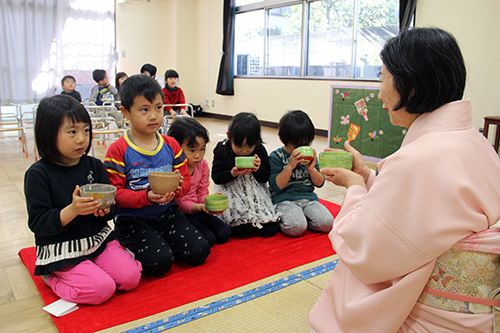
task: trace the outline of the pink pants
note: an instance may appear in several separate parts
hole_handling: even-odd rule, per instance
[[[65,300],[82,304],[91,304],[95,305],[100,304],[111,298],[116,289],[126,291],[131,290],[137,287],[140,281],[142,268],[140,262],[134,260],[131,255],[122,248],[117,240],[113,240],[107,244],[106,249],[97,257],[91,260],[84,261],[75,266],[68,266],[59,271],[51,273],[47,280],[48,286],[52,288],[56,295]]]

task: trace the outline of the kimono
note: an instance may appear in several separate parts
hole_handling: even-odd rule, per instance
[[[366,188],[358,185],[350,187],[346,192],[342,207],[329,236],[334,249],[341,259],[309,316],[310,329],[320,332],[381,332],[412,331],[493,331],[492,313],[473,314],[445,311],[417,302],[433,271],[436,259],[465,237],[487,229],[500,219],[500,159],[489,143],[472,125],[472,114],[469,100],[449,103],[429,113],[423,114],[416,119],[408,130],[400,149],[377,164],[378,175],[372,170]]]

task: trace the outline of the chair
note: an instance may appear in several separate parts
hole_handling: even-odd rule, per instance
[[[488,133],[490,124],[491,125],[496,125],[496,132],[494,142],[494,148],[497,153],[498,153],[499,149],[500,135],[500,116],[488,116],[484,117],[484,125],[483,134],[487,139],[488,137]]]
[[[0,131],[1,135],[0,138],[7,138],[10,136],[4,136],[3,133],[15,132],[21,142],[22,152],[28,157],[26,137],[26,133],[24,128],[22,122],[19,105],[13,104],[7,104],[5,105],[0,105]]]
[[[125,133],[125,128],[118,128],[116,121],[113,117],[93,117],[92,120],[93,142],[96,142],[97,146],[101,141],[105,148],[107,148],[106,141],[114,141],[120,137]],[[92,155],[94,155],[94,145],[92,145]]]
[[[27,136],[27,130],[30,129],[34,130],[34,126],[35,122],[37,107],[38,109],[38,104],[36,103],[21,103],[19,106],[20,116],[21,122]],[[38,161],[38,157],[36,143],[34,139],[34,146],[33,150],[35,154],[35,161]]]
[[[176,116],[170,115],[170,113],[168,113],[168,114],[164,116],[163,122],[160,133],[165,134],[167,133],[169,127],[170,121],[171,120],[175,119]],[[193,107],[191,104],[164,104],[163,107],[165,110],[165,107],[179,107],[184,106],[187,108],[187,112],[189,117],[193,117],[194,112]],[[186,116],[184,115],[176,115],[179,116]]]

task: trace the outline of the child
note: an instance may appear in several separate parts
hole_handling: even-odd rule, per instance
[[[318,200],[317,195],[313,192],[315,187],[321,187],[324,183],[324,176],[320,173],[315,151],[314,160],[306,165],[301,163],[307,160],[302,158],[302,153],[293,150],[300,146],[308,146],[312,143],[315,133],[315,128],[307,114],[301,110],[287,112],[280,120],[278,135],[284,146],[273,151],[270,155],[271,172],[269,181],[273,203],[276,205],[276,211],[279,216],[280,230],[287,235],[299,236],[308,228],[325,233],[330,231],[333,225],[333,216]]]
[[[115,86],[117,90],[118,94],[114,95],[114,99],[115,101],[119,101],[120,99],[119,94],[122,83],[128,78],[128,75],[124,72],[119,72],[116,74],[115,81]]]
[[[76,81],[74,77],[70,75],[67,75],[63,77],[61,81],[61,85],[63,90],[60,94],[67,95],[68,95],[74,98],[79,102],[82,102],[81,96],[79,92],[75,90],[76,85]]]
[[[227,134],[227,139],[218,143],[214,151],[212,174],[212,178],[215,184],[213,192],[221,192],[228,196],[228,208],[223,213],[222,218],[231,228],[232,236],[237,237],[248,236],[254,234],[266,237],[274,235],[279,229],[267,184],[270,172],[269,159],[265,148],[262,143],[260,131],[260,124],[256,116],[250,113],[243,112],[236,115],[230,123]],[[235,156],[255,156],[254,168],[240,170],[235,167]]]
[[[41,159],[30,167],[25,174],[24,184],[29,226],[35,235],[37,257],[34,275],[41,275],[57,296],[68,301],[84,304],[101,304],[110,298],[116,290],[132,290],[138,286],[141,275],[141,264],[133,259],[131,255],[120,247],[115,234],[107,222],[114,217],[110,209],[99,209],[99,202],[90,197],[80,197],[79,186],[92,183],[110,183],[102,163],[98,159],[88,156],[92,134],[91,120],[85,108],[73,98],[63,95],[57,95],[52,97],[42,99],[39,103],[35,125],[35,140]]]
[[[170,69],[165,72],[165,86],[163,89],[164,97],[164,104],[185,104],[185,97],[183,92],[181,88],[177,86],[179,75],[174,69]],[[169,113],[175,117],[178,114],[185,115],[189,115],[185,110],[186,106],[171,108],[173,107],[166,107],[166,109]]]
[[[130,129],[108,148],[104,162],[112,184],[117,187],[116,199],[118,210],[115,227],[120,243],[135,254],[135,258],[142,263],[144,275],[163,275],[171,268],[174,257],[189,264],[196,265],[203,263],[210,253],[210,246],[200,232],[187,221],[185,216],[177,210],[173,200],[176,195],[183,195],[189,191],[190,179],[186,158],[176,139],[156,133],[163,121],[163,97],[161,87],[149,76],[138,74],[126,79],[121,88],[121,110],[130,123]],[[163,195],[154,193],[149,187],[148,173],[155,171],[177,171],[184,177],[176,192],[167,193]]]
[[[99,69],[93,71],[93,78],[97,85],[92,88],[91,95],[89,101],[94,102],[97,106],[101,106],[104,103],[109,103],[113,101],[112,96],[117,94],[118,90],[109,83],[109,79],[105,70]]]
[[[210,193],[208,192],[210,172],[208,164],[204,158],[206,146],[209,141],[208,131],[199,122],[192,118],[188,117],[180,117],[174,121],[168,131],[168,135],[174,137],[181,146],[187,158],[189,172],[191,179],[191,187],[188,193],[181,197],[176,197],[175,201],[179,208],[179,210],[185,214],[189,222],[195,226],[203,235],[211,245],[215,243],[224,243],[229,240],[231,233],[230,229],[221,219],[214,215],[209,214],[205,207],[205,197]]]

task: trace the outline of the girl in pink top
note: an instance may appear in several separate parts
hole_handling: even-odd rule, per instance
[[[189,222],[199,230],[211,245],[215,243],[224,243],[229,240],[231,233],[229,226],[216,216],[209,213],[205,207],[205,197],[210,193],[208,192],[210,172],[208,164],[204,157],[206,149],[206,145],[209,141],[208,131],[197,121],[190,117],[178,117],[172,124],[168,131],[168,135],[176,139],[183,150],[187,158],[189,171],[191,178],[191,186],[189,191],[186,195],[174,198],[180,211],[185,214]]]

